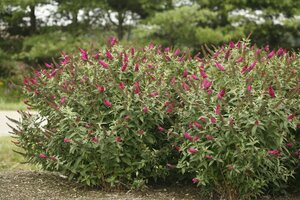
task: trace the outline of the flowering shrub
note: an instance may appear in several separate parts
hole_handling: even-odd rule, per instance
[[[63,53],[60,63],[45,64],[46,68],[23,80],[28,106],[38,111],[39,115],[22,114],[22,121],[18,123],[20,128],[13,131],[18,137],[17,145],[23,147],[30,162],[40,164],[44,169],[58,171],[89,185],[123,185],[136,188],[152,178],[166,177],[178,168],[183,172],[183,176],[175,175],[181,179],[193,175],[192,182],[207,189],[213,189],[227,199],[244,198],[259,194],[270,183],[279,184],[293,174],[298,161],[298,143],[295,132],[300,120],[300,106],[299,102],[300,84],[299,55],[288,53],[284,50],[272,51],[250,47],[248,42],[230,43],[228,47],[222,47],[205,58],[191,57],[189,52],[181,52],[178,48],[173,51],[152,44],[138,51],[133,48],[125,49],[117,44],[115,38],[110,38],[108,46],[95,52],[89,52],[80,48],[78,54],[73,56]]]
[[[199,186],[206,186],[213,189],[227,199],[239,199],[257,195],[270,183],[278,185],[291,176],[299,159],[299,138],[297,141],[295,132],[300,120],[300,80],[299,55],[287,53],[284,49],[270,51],[266,49],[259,49],[254,46],[250,47],[248,42],[239,42],[216,50],[212,56],[200,61],[200,67],[188,69],[187,76],[181,76],[181,80],[191,87],[180,100],[182,106],[177,109],[178,121],[177,128],[173,130],[179,135],[178,139],[182,156],[177,166],[183,170],[194,173],[193,182]],[[198,80],[193,78],[194,74],[200,75]]]
[[[40,71],[36,71],[35,75],[24,80],[25,91],[28,98],[26,102],[31,108],[38,111],[40,115],[30,115],[23,113],[19,136],[19,146],[24,147],[30,162],[41,164],[44,169],[58,171],[89,185],[119,185],[137,187],[144,183],[149,178],[162,178],[169,172],[167,164],[171,165],[173,156],[179,155],[173,148],[173,144],[167,135],[175,114],[171,109],[176,105],[172,101],[172,95],[168,88],[170,73],[167,69],[171,67],[172,63],[166,63],[164,55],[157,54],[156,50],[151,45],[138,53],[135,49],[124,49],[116,44],[117,41],[113,37],[107,47],[93,53],[80,48],[77,56],[63,53],[61,63],[45,64],[45,68]]]

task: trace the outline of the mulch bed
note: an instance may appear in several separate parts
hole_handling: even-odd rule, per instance
[[[124,191],[120,190],[114,191],[104,191],[100,189],[83,187],[79,184],[71,182],[61,177],[54,173],[34,171],[7,171],[3,172],[0,172],[0,199],[11,200],[22,199],[38,200],[42,199],[44,200],[69,199],[100,200],[120,200],[118,199],[127,200],[151,200],[155,199],[160,200],[175,200],[184,199],[189,200],[196,199],[200,199],[199,194],[195,188],[185,187],[175,187],[173,186],[169,188],[149,188],[142,191]]]
[[[19,199],[26,200],[64,200],[73,199],[80,200],[112,200],[184,200],[182,199],[190,200],[194,199],[203,200],[200,195],[199,189],[189,186],[172,186],[168,187],[162,186],[155,187],[150,187],[142,191],[127,191],[121,190],[109,191],[105,191],[98,188],[87,188],[73,182],[71,182],[61,177],[57,174],[48,172],[32,171],[5,171],[0,173],[0,200],[15,200]],[[267,196],[262,198],[262,200],[269,200],[273,199],[278,200],[300,200],[300,196],[288,195],[287,196],[274,198]]]

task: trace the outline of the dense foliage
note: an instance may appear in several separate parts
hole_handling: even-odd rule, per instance
[[[63,52],[60,63],[51,63],[24,80],[24,88],[27,99],[25,102],[30,108],[38,111],[38,115],[31,115],[22,111],[22,122],[15,122],[20,126],[13,131],[17,136],[16,144],[24,149],[26,158],[33,163],[40,164],[43,169],[60,172],[75,180],[90,185],[122,185],[128,187],[140,187],[149,180],[166,178],[175,173],[178,180],[190,178],[192,182],[227,199],[248,198],[259,194],[272,183],[278,187],[291,176],[298,164],[299,156],[299,138],[296,134],[296,126],[300,127],[300,103],[300,82],[299,55],[288,52],[283,49],[271,50],[267,47],[261,49],[250,45],[248,41],[233,43],[208,52],[206,58],[191,57],[189,51],[182,52],[178,49],[163,48],[150,44],[143,49],[125,48],[117,44],[116,38],[109,38],[108,45],[99,49],[88,51],[80,48],[78,53],[72,55]]]
[[[287,49],[296,49],[300,47],[299,38],[299,25],[300,1],[286,0],[275,1],[263,0],[225,0],[216,0],[212,1],[204,0],[93,0],[86,1],[77,0],[1,0],[0,8],[0,80],[10,78],[20,72],[20,68],[24,67],[27,71],[31,71],[32,65],[36,68],[38,64],[43,64],[59,57],[59,51],[72,51],[81,46],[92,46],[99,43],[99,38],[115,34],[123,45],[132,44],[141,47],[152,41],[168,46],[184,48],[190,48],[194,54],[202,49],[204,44],[211,45],[221,45],[232,40],[236,41],[240,38],[251,35],[252,41],[260,46],[268,43],[271,48],[283,47]],[[5,86],[7,90],[11,90]],[[5,96],[0,92],[1,96]]]

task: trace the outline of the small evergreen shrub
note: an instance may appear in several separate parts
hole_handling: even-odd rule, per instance
[[[24,149],[29,162],[39,164],[46,170],[57,171],[88,185],[140,187],[149,180],[173,177],[172,181],[188,178],[195,184],[207,190],[216,192],[222,197],[229,199],[247,198],[258,195],[271,183],[279,186],[291,176],[298,163],[299,151],[296,129],[300,120],[300,82],[299,55],[288,53],[282,49],[270,51],[252,46],[246,41],[221,47],[203,58],[193,57],[187,52],[182,52],[178,49],[172,51],[168,48],[163,49],[159,46],[150,45],[139,51],[133,48],[125,49],[117,44],[115,38],[110,38],[107,46],[94,52],[88,52],[80,48],[77,55],[62,54],[62,60],[58,63],[46,64],[45,68],[24,80],[25,93],[27,97],[26,103],[29,107],[38,111],[38,116],[22,112],[22,120],[14,131],[17,136],[17,145]]]

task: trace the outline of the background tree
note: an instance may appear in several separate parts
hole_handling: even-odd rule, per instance
[[[126,30],[125,29],[126,20],[130,22],[131,23],[135,22],[137,19],[145,19],[145,18],[150,16],[151,15],[155,12],[168,9],[173,6],[172,5],[172,0],[125,0],[127,1],[119,0],[106,0],[106,5],[108,20],[109,18],[110,23],[116,27],[117,37],[118,35],[119,40],[122,40],[124,36]],[[116,13],[114,17],[112,16],[112,12]]]
[[[32,34],[36,33],[38,24],[36,15],[35,10],[36,12],[36,6],[48,3],[51,1],[49,0],[4,0],[2,4],[2,12],[1,12],[5,17],[2,19],[7,22],[10,32],[10,33],[15,34],[20,34],[19,29],[20,31],[20,27],[25,27],[26,32],[22,31],[20,32],[25,35]],[[29,25],[25,20],[26,17],[30,18],[29,19]]]

